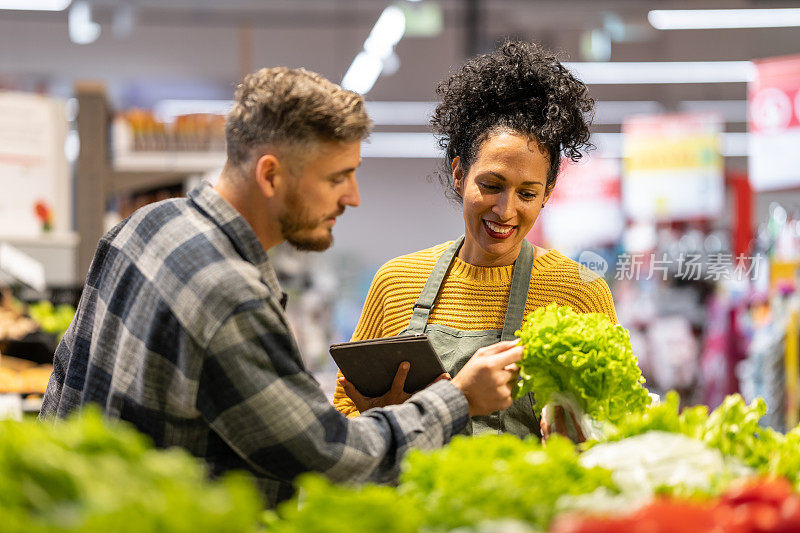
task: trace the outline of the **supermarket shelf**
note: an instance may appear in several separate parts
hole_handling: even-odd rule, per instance
[[[157,152],[128,152],[114,154],[113,171],[120,172],[181,173],[186,174],[206,172],[213,169],[223,167],[227,155],[223,152]]]
[[[46,286],[51,287],[73,287],[81,284],[82,278],[78,273],[77,256],[80,239],[77,233],[67,232],[63,233],[44,234],[37,236],[8,236],[0,235],[0,242],[8,243],[42,264],[44,268]]]
[[[111,195],[128,193],[145,190],[169,186],[178,185],[185,181],[187,174],[192,174],[196,172],[176,171],[167,171],[159,170],[157,171],[112,171],[111,178],[107,193]]]

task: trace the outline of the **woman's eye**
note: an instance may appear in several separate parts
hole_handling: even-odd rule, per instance
[[[519,193],[521,198],[525,199],[526,200],[531,200],[535,199],[537,195],[536,193],[528,192],[523,191]]]
[[[500,187],[496,185],[486,183],[482,183],[480,184],[483,189],[491,191],[495,191],[500,189]]]

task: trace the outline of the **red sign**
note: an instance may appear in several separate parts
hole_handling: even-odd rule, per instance
[[[800,121],[800,55],[783,57],[756,61],[757,73],[756,79],[749,85],[749,110],[748,117],[750,137],[750,182],[756,190],[780,189],[800,186]]]

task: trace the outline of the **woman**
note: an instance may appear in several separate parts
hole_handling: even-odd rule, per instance
[[[476,349],[500,340],[512,340],[525,315],[554,301],[580,312],[604,312],[616,323],[616,317],[609,288],[601,278],[582,282],[578,264],[556,251],[530,245],[525,238],[554,190],[562,155],[576,162],[590,146],[587,116],[594,107],[584,84],[573,77],[552,55],[532,43],[508,42],[492,54],[474,57],[437,87],[442,100],[436,109],[431,123],[446,153],[447,170],[442,181],[449,193],[461,203],[466,232],[460,239],[391,260],[380,268],[372,283],[353,340],[426,332],[448,371],[454,376]],[[533,411],[533,397],[519,398],[508,410],[471,420],[466,434],[489,430],[513,433],[522,436],[541,433]],[[359,410],[404,401],[408,396],[398,386],[381,398],[364,398],[340,375],[333,405],[349,416],[357,416]],[[401,382],[408,370],[401,367],[396,382]]]

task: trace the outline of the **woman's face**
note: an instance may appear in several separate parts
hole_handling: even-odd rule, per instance
[[[458,157],[453,161],[453,176],[455,188],[463,198],[463,214],[465,222],[465,242],[459,254],[460,258],[470,264],[481,266],[499,266],[512,264],[516,259],[526,235],[531,229],[549,195],[546,191],[547,176],[550,164],[547,152],[540,149],[538,143],[524,136],[512,133],[502,132],[489,136],[480,148],[473,164],[465,175]]]

